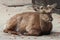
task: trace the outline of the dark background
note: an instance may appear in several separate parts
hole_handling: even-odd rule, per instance
[[[40,5],[44,5],[51,4],[49,5],[56,3],[57,3],[57,7],[55,8],[60,8],[60,0],[33,0],[34,1],[31,3],[35,4]]]

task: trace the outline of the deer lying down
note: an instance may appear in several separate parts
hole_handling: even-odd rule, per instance
[[[54,5],[49,5],[46,7],[41,6],[40,9],[36,9],[39,11],[35,12],[25,12],[21,14],[16,14],[15,16],[11,17],[11,19],[7,22],[6,29],[4,29],[4,32],[7,33],[15,34],[19,35],[19,34],[23,35],[36,36],[44,34],[50,34],[50,33],[52,29],[52,19],[53,21],[51,10],[52,12],[52,9],[56,6]]]

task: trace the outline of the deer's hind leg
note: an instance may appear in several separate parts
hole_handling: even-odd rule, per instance
[[[3,31],[6,33],[17,34],[18,34],[15,29],[16,29],[17,22],[15,18],[11,18],[8,22],[5,29]]]

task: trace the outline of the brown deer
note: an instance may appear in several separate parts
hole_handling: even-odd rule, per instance
[[[53,18],[52,17],[52,13],[51,13],[53,8],[55,8],[55,7],[54,3],[53,5],[47,5],[47,7],[40,6],[40,8],[36,10],[38,11],[36,12],[25,12],[21,14],[17,14],[9,19],[8,23],[7,21],[6,29],[4,29],[4,32],[7,33],[15,34],[19,35],[19,34],[32,36],[36,36],[44,34],[50,34],[50,33],[52,29],[52,22]]]

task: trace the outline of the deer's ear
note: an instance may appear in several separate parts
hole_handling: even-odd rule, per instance
[[[37,5],[33,5],[33,9],[36,11],[40,10],[39,9],[39,6]]]
[[[51,5],[51,8],[55,8],[57,5],[57,3],[55,3]]]
[[[52,8],[54,8],[58,5],[55,3],[51,5],[47,5],[47,7],[51,9]]]
[[[38,7],[42,10],[44,7],[42,6]]]

